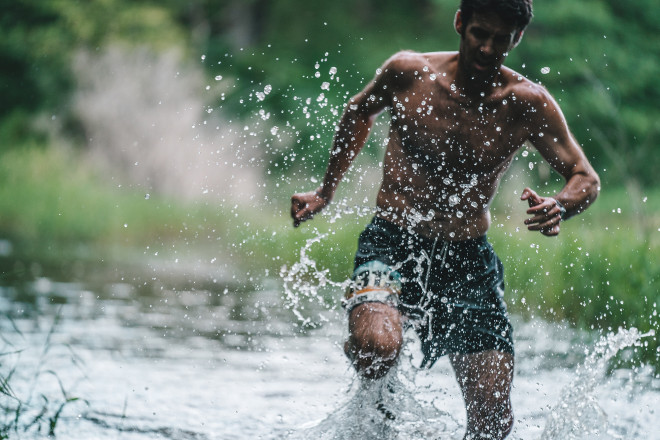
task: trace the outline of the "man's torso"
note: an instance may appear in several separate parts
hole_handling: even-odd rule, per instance
[[[410,54],[399,77],[400,81],[391,86],[391,120],[390,135],[384,163],[384,178],[378,198],[379,216],[428,236],[438,236],[447,240],[461,240],[485,235],[490,223],[489,207],[502,175],[510,164],[515,152],[526,140],[527,130],[520,121],[521,109],[521,88],[532,84],[508,69],[503,68],[497,79],[498,83],[490,95],[471,100],[459,93],[452,78],[457,58],[454,53]]]

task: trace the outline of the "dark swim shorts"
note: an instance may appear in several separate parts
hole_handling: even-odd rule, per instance
[[[395,224],[376,216],[360,235],[355,261],[356,273],[364,269],[366,263],[380,261],[389,267],[401,282],[401,292],[398,303],[399,310],[410,319],[420,339],[424,356],[422,367],[431,367],[439,357],[449,353],[469,354],[491,350],[513,353],[512,329],[502,296],[504,291],[503,270],[502,264],[485,236],[469,240],[452,242],[412,234]]]

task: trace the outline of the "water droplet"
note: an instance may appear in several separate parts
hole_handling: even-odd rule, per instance
[[[217,75],[216,77],[215,75],[215,80],[218,81],[222,80],[223,78],[223,76],[221,75]]]
[[[546,66],[546,67],[541,68],[541,73],[544,74],[548,74],[550,72],[550,68]]]
[[[526,150],[525,149],[522,153],[522,157],[527,157],[529,154],[530,153]]]

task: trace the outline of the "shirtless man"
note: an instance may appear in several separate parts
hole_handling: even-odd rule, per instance
[[[585,210],[596,199],[600,185],[598,177],[570,131],[557,103],[544,88],[502,65],[508,53],[518,44],[532,15],[531,0],[462,0],[453,25],[460,36],[460,51],[427,53],[399,52],[387,60],[364,90],[351,98],[338,125],[323,183],[316,191],[293,195],[291,213],[296,227],[329,204],[342,177],[366,141],[375,118],[384,110],[391,112],[389,140],[385,155],[383,179],[377,198],[377,213],[360,237],[355,262],[354,284],[346,304],[349,315],[349,338],[344,349],[360,375],[366,379],[380,378],[395,364],[402,345],[404,322],[412,323],[421,340],[425,366],[429,367],[442,355],[448,354],[466,403],[467,415],[466,439],[482,438],[501,439],[508,435],[513,425],[510,396],[514,362],[512,332],[503,298],[502,264],[485,237],[491,221],[489,208],[502,176],[520,147],[528,141],[566,181],[562,190],[554,195],[541,195],[526,187],[520,199],[528,202],[526,227],[547,236],[559,235],[561,222]]]

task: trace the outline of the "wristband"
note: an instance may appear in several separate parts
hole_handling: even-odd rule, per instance
[[[322,195],[320,190],[316,190],[315,192],[316,196],[317,196],[322,199],[327,203],[329,203],[329,198],[326,197]]]
[[[567,211],[565,207],[556,199],[555,198],[556,206],[559,208],[560,212],[559,214],[562,221],[565,221],[567,216]]]

